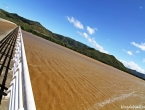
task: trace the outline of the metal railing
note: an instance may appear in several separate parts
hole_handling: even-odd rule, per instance
[[[9,110],[36,110],[35,101],[34,103],[34,98],[31,85],[29,73],[28,68],[25,52],[22,36],[21,28],[19,26],[18,33],[15,48],[15,53],[13,58],[14,64],[13,68],[12,69],[12,81],[11,81],[9,89],[8,88],[9,93],[10,94],[8,94],[10,98],[9,101]]]

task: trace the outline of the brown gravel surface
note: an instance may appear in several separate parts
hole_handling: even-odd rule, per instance
[[[32,86],[36,105],[37,110],[120,110],[122,105],[145,105],[145,82],[137,78],[126,73],[104,64],[94,60],[85,56],[63,47],[53,43],[45,40],[34,35],[23,31],[24,45],[25,45],[26,55],[28,63]]]

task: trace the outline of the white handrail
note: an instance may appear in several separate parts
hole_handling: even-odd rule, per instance
[[[35,101],[34,103],[34,98],[31,85],[29,73],[28,68],[26,57],[25,52],[24,46],[23,42],[21,29],[20,28],[21,37],[20,35],[22,46],[22,55],[21,53],[22,57],[22,77],[23,81],[24,95],[24,109],[29,110],[36,110]]]
[[[15,54],[13,59],[14,61],[14,66],[12,72],[13,70],[13,78],[11,82],[12,86],[9,88],[10,92],[9,109],[10,110],[36,110],[36,108],[31,84],[30,79],[28,68],[26,57],[22,35],[21,28],[19,27],[17,40],[16,43],[16,49]]]

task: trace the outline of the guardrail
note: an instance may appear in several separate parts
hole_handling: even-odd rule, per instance
[[[12,69],[12,76],[13,74],[12,80],[10,84],[9,91],[10,100],[9,101],[9,110],[36,110],[35,101],[34,103],[34,98],[31,85],[29,73],[28,68],[25,52],[22,36],[21,28],[19,26],[18,33],[18,34],[15,47],[15,54],[13,59],[14,61],[14,65]]]

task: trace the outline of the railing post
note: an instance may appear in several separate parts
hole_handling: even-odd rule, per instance
[[[22,92],[22,77],[21,79],[22,75],[21,77],[22,70],[21,72],[21,67],[20,67],[18,71],[18,80],[19,78],[18,83],[18,110],[22,110],[23,108],[23,104],[22,99],[23,101]],[[19,65],[21,66],[21,64]]]
[[[12,71],[12,79],[11,84],[12,86],[10,88],[10,96],[9,105],[9,109],[7,110],[11,110],[13,102],[12,103],[13,99],[14,95],[13,97],[14,93],[13,94],[14,89],[14,74],[16,66],[16,62],[15,64],[14,62],[14,65],[12,69],[13,73]],[[14,58],[13,59],[15,63],[15,56],[14,54]]]
[[[15,85],[15,103],[14,107],[15,109],[13,110],[18,110],[18,71],[16,72]]]
[[[10,110],[14,110],[15,98],[15,79],[13,79],[13,84],[12,95],[12,99],[11,106]]]

